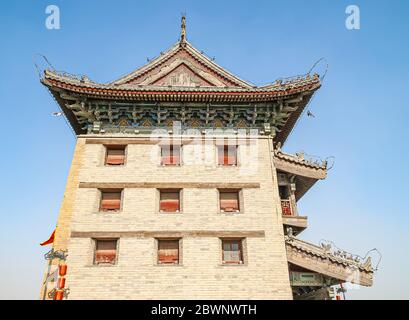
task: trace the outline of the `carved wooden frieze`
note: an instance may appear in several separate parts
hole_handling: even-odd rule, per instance
[[[70,104],[66,103],[66,107],[72,111],[83,130],[90,132],[96,132],[95,126],[97,122],[98,131],[103,130],[107,132],[120,132],[138,129],[151,130],[159,128],[172,128],[177,121],[182,129],[191,128],[203,129],[212,128],[253,129],[259,129],[261,134],[270,134],[272,130],[278,133],[296,107],[288,103],[281,102],[238,105],[191,104],[163,103],[139,104],[97,101],[82,101],[78,100]]]

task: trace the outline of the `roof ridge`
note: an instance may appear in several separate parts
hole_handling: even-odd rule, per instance
[[[202,58],[209,64],[217,69],[221,72],[226,74],[230,77],[241,83],[245,86],[251,87],[255,87],[255,86],[247,81],[246,81],[235,75],[231,72],[229,71],[225,68],[216,63],[210,59],[191,44],[190,42],[186,41],[187,47],[191,49],[191,50]]]
[[[155,67],[163,60],[167,60],[169,59],[180,50],[180,43],[179,41],[174,44],[168,49],[152,60],[131,72],[115,80],[108,83],[113,85],[120,84],[133,78],[138,74],[142,74],[146,72],[147,72]],[[174,54],[167,56],[169,57],[165,56],[171,53],[173,53]]]
[[[127,82],[148,72],[171,58],[181,50],[185,50],[189,54],[198,62],[204,65],[215,72],[220,76],[242,87],[249,88],[255,87],[254,85],[240,78],[227,70],[210,59],[204,54],[196,48],[188,41],[184,40],[183,42],[179,41],[172,45],[169,49],[162,53],[157,57],[150,61],[146,64],[125,75],[120,78],[110,82],[108,84],[116,85],[123,84]]]
[[[118,89],[124,88],[129,89],[151,88],[156,89],[165,88],[182,89],[184,88],[192,90],[209,89],[213,89],[216,91],[222,90],[243,91],[268,92],[275,91],[282,91],[284,92],[289,89],[301,88],[307,85],[312,85],[315,81],[319,86],[319,81],[309,80],[311,81],[300,81],[300,83],[294,83],[289,87],[284,84],[276,87],[256,87],[258,86],[242,88],[244,87],[226,86],[222,87],[216,86],[185,86],[175,85],[135,84],[123,83],[119,84],[113,83],[101,83],[90,80],[88,77],[84,76],[81,77],[64,72],[60,72],[53,70],[45,69],[45,78],[56,78],[63,82],[70,83],[74,83],[78,85],[92,87],[96,87]],[[317,89],[315,88],[304,89],[308,91]],[[294,157],[293,155],[289,154],[289,156]],[[281,151],[281,153],[287,154],[285,153]]]

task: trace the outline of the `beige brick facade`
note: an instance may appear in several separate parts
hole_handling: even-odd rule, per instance
[[[74,204],[79,183],[79,174],[83,161],[83,154],[85,146],[85,139],[78,139],[75,148],[70,170],[68,175],[66,187],[61,206],[55,232],[55,237],[53,245],[53,250],[67,250],[69,239],[70,239],[71,225]],[[40,294],[40,299],[48,299],[47,294],[50,290],[52,286],[46,287],[45,282],[47,275],[50,271],[52,266],[58,265],[59,262],[56,258],[55,260],[47,262],[47,267],[44,276]]]
[[[133,142],[126,146],[126,165],[113,167],[104,166],[105,147],[91,136],[79,136],[58,224],[55,247],[62,248],[68,243],[69,256],[67,261],[68,269],[66,287],[70,288],[69,299],[292,299],[284,240],[280,203],[278,193],[276,172],[271,159],[271,140],[264,138],[257,139],[257,164],[254,171],[243,172],[244,161],[236,167],[220,167],[216,165],[216,148],[214,143],[207,144],[207,152],[202,154],[202,158],[206,158],[206,163],[184,163],[179,167],[162,167],[157,160],[159,146],[153,143],[142,143],[142,138],[128,136],[126,140]],[[181,265],[157,265],[155,237],[163,234],[181,236]],[[112,233],[120,235],[116,265],[102,266],[93,265],[94,243],[92,237],[112,237]],[[110,183],[127,186],[123,191],[121,211],[116,213],[99,212],[100,192],[97,187],[90,187],[89,183],[96,185]],[[166,182],[182,188],[182,212],[175,214],[158,213],[158,188]],[[244,265],[221,265],[221,238],[227,234],[244,238]],[[217,185],[242,185],[241,196],[241,212],[236,214],[219,213]],[[195,148],[195,144],[185,144],[182,159],[188,160]],[[118,137],[103,135],[105,144],[118,141]],[[249,146],[245,144],[239,146],[239,154],[244,154]]]

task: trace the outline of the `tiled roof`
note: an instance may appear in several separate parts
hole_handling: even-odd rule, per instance
[[[252,85],[229,72],[204,55],[204,54],[192,46],[188,41],[184,41],[183,43],[179,42],[176,43],[169,49],[156,58],[152,60],[147,64],[128,74],[115,81],[111,82],[111,84],[126,84],[139,77],[166,63],[170,59],[182,51],[186,52],[189,56],[200,64],[206,67],[214,72],[221,77],[226,79],[230,81],[235,87],[250,88],[252,87]]]
[[[79,123],[76,115],[65,106],[76,99],[77,101],[87,99],[89,103],[114,103],[112,107],[116,108],[115,103],[141,104],[162,102],[171,104],[176,103],[192,103],[199,105],[203,103],[226,106],[232,105],[248,107],[251,113],[258,107],[257,103],[264,104],[268,107],[278,108],[265,120],[276,129],[276,141],[284,142],[316,90],[322,85],[318,75],[307,75],[284,80],[277,80],[271,84],[263,86],[255,86],[239,78],[218,65],[195,48],[188,42],[184,40],[177,43],[164,53],[140,68],[110,83],[100,83],[90,80],[87,76],[80,77],[61,72],[46,70],[41,81],[51,92],[61,107],[73,128],[78,133],[85,133],[85,126]]]
[[[42,82],[47,86],[51,88],[55,87],[78,93],[88,94],[93,96],[132,99],[145,99],[154,96],[155,98],[159,96],[173,96],[169,98],[182,98],[188,96],[193,96],[202,100],[207,97],[211,100],[254,101],[268,101],[286,97],[297,93],[306,92],[312,92],[320,87],[320,80],[316,77],[308,77],[296,80],[286,83],[278,83],[272,86],[264,87],[241,88],[235,87],[206,87],[174,86],[141,85],[129,84],[101,84],[87,80],[76,79],[72,77],[56,73],[52,71],[46,70]]]
[[[326,161],[318,162],[319,161],[306,160],[303,153],[297,153],[296,155],[292,155],[284,152],[280,148],[276,148],[274,151],[274,155],[278,158],[283,160],[309,168],[326,170],[327,166],[327,162]]]
[[[285,241],[287,245],[297,249],[309,255],[316,256],[322,258],[327,259],[335,263],[340,264],[346,267],[353,268],[358,268],[359,270],[372,273],[373,271],[370,258],[364,262],[360,262],[352,259],[353,258],[346,258],[339,255],[336,255],[329,250],[321,246],[317,246],[313,244],[301,240],[291,236],[286,236]]]

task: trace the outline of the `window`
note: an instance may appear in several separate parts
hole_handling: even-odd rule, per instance
[[[117,146],[112,145],[110,146],[106,146],[106,152],[105,165],[114,165],[112,166],[119,165],[124,165],[125,161],[125,150],[126,146]]]
[[[222,240],[222,262],[225,264],[243,264],[242,240],[243,239],[235,239],[233,240]]]
[[[161,264],[179,264],[179,239],[175,239],[177,240],[158,240],[158,263]]]
[[[117,255],[117,240],[95,240],[95,249],[94,264],[115,264]]]
[[[160,194],[160,203],[159,208],[160,212],[180,212],[180,190],[176,189],[177,190],[159,190]]]
[[[221,146],[218,146],[218,165],[229,166],[233,166],[237,165],[237,146],[235,145],[225,145]]]
[[[122,190],[118,189],[119,190],[115,190],[109,189],[111,190],[101,190],[101,196],[100,211],[119,211],[121,207],[121,200]]]
[[[223,189],[224,190],[219,190],[219,195],[220,211],[223,212],[239,212],[240,210],[239,199],[239,195],[240,191],[239,190],[235,190]]]
[[[179,145],[163,145],[165,146],[161,146],[161,165],[167,166],[168,165],[180,165],[180,160],[181,146]]]

